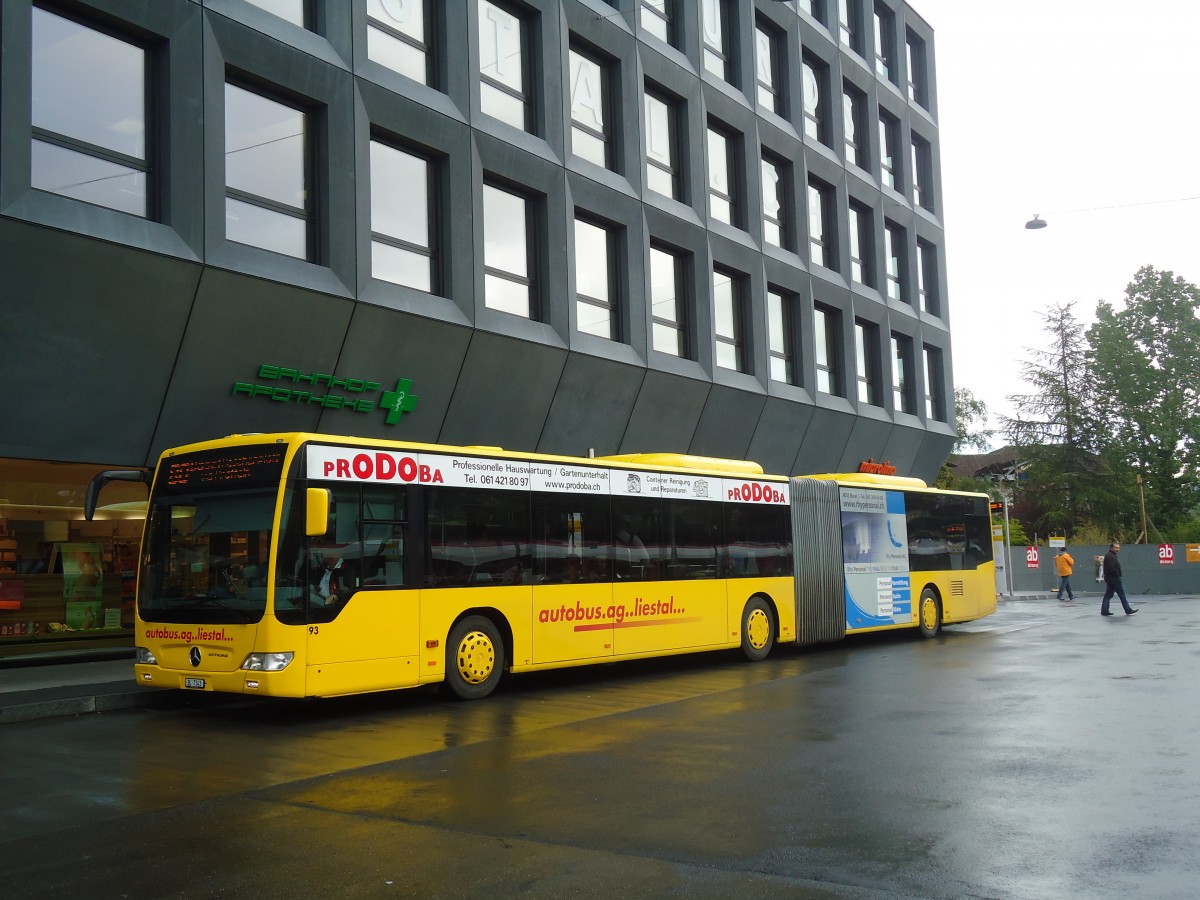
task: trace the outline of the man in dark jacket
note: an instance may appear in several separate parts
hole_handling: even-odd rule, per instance
[[[1109,609],[1111,597],[1115,594],[1119,597],[1126,615],[1132,615],[1139,610],[1130,607],[1122,584],[1122,569],[1117,557],[1120,550],[1120,542],[1111,542],[1109,552],[1103,557],[1102,571],[1104,580],[1106,584],[1106,590],[1102,600],[1101,615],[1106,616],[1112,615]]]

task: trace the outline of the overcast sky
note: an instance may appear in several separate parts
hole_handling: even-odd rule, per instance
[[[1076,317],[1090,325],[1099,299],[1118,304],[1138,268],[1148,264],[1200,285],[1200,168],[1197,41],[1200,36],[1200,4],[1191,0],[1007,0],[908,0],[934,30],[954,379],[997,413],[1013,413],[1006,396],[1030,391],[1019,375],[1028,348],[1047,346],[1044,311],[1056,303],[1074,301]],[[1050,224],[1042,230],[1026,230],[1023,224],[1036,213]]]

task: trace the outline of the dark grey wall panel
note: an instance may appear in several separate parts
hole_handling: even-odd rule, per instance
[[[3,249],[3,300],[0,306],[0,349],[5,388],[10,398],[0,430],[0,456],[122,464],[140,463],[145,456],[201,270],[196,264],[0,218],[0,245]]]
[[[815,474],[836,472],[847,451],[847,446],[856,418],[850,413],[824,408],[816,408],[805,439],[796,458],[793,469],[796,474]]]
[[[699,455],[738,459],[746,459],[751,438],[757,425],[766,401],[766,397],[719,385],[714,385],[708,395],[689,452]]]
[[[924,434],[923,430],[900,424],[894,425],[885,445],[883,459],[896,466],[898,475],[914,475],[921,449]]]
[[[948,426],[943,426],[947,430],[943,433],[927,432],[923,435],[921,450],[913,466],[912,475],[922,479],[931,484],[935,480],[943,462],[952,450],[956,436],[950,432]]]
[[[208,267],[201,280],[154,436],[151,459],[168,446],[242,432],[316,430],[321,417],[322,406],[297,402],[298,392],[310,391],[317,396],[354,396],[343,389],[259,378],[259,368],[263,364],[291,368],[304,373],[328,373],[343,378],[368,378],[372,373],[338,370],[337,365],[354,305],[351,301],[325,296],[298,288]],[[234,393],[234,383],[254,384],[291,392],[287,401]],[[340,409],[349,430],[366,414]]]
[[[773,474],[791,474],[799,449],[806,437],[814,411],[814,407],[769,396],[766,401],[748,447],[746,458],[759,463],[766,472]]]
[[[710,387],[707,383],[655,370],[648,370],[620,447],[620,453],[643,452],[687,452],[704,406]]]
[[[471,338],[471,329],[435,320],[396,312],[360,303],[355,308],[344,347],[338,362],[338,372],[364,374],[381,383],[381,391],[395,391],[397,379],[411,380],[411,394],[417,398],[415,408],[401,414],[395,424],[387,425],[387,415],[381,411],[351,418],[336,409],[321,414],[320,429],[325,432],[346,431],[358,435],[391,439],[436,442],[441,432],[454,389]]]
[[[860,463],[870,458],[878,461],[882,460],[889,436],[893,428],[891,422],[882,416],[874,417],[860,415],[854,422],[847,447],[838,461],[836,472],[857,472]]]
[[[645,374],[642,368],[579,353],[571,353],[568,358],[537,449],[542,452],[585,456],[588,449],[594,449],[597,456],[617,453]]]
[[[447,412],[439,440],[444,443],[497,445],[514,450],[533,450],[537,446],[566,361],[567,351],[477,330],[473,334]]]

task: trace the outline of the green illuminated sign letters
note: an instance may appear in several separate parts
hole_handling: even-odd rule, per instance
[[[419,398],[411,392],[412,379],[397,379],[394,390],[381,390],[383,383],[357,378],[344,378],[331,374],[310,372],[262,363],[257,374],[259,381],[276,382],[272,384],[235,382],[231,393],[251,398],[260,397],[276,402],[318,406],[328,409],[346,409],[360,413],[369,413],[377,409],[385,413],[385,424],[398,425],[404,412],[414,412]],[[295,386],[284,386],[281,381]]]

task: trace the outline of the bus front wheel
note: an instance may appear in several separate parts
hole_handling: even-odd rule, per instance
[[[919,613],[919,624],[922,635],[928,638],[934,637],[940,632],[942,621],[942,611],[940,599],[935,591],[927,587],[921,594]]]
[[[466,700],[480,699],[490,694],[498,684],[505,665],[505,647],[498,629],[492,621],[482,616],[470,616],[458,623],[451,631],[447,645],[446,674],[446,686],[456,697]]]
[[[742,615],[742,629],[741,650],[749,661],[760,661],[766,658],[772,650],[775,639],[775,624],[770,608],[762,597],[753,597],[747,602]]]

